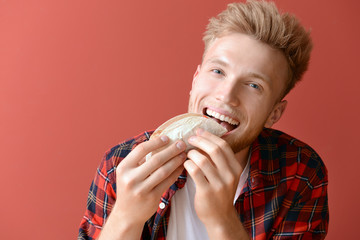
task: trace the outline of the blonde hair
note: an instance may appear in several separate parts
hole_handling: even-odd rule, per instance
[[[230,33],[243,33],[251,36],[267,44],[273,48],[280,50],[286,57],[288,64],[289,76],[284,90],[283,88],[281,99],[289,93],[290,91],[301,78],[308,67],[312,46],[312,41],[310,36],[310,32],[303,27],[295,16],[288,13],[280,13],[273,2],[259,1],[250,0],[245,3],[232,3],[227,6],[227,9],[222,12],[216,17],[211,18],[204,34],[203,40],[205,44],[205,48],[204,55],[211,44],[215,39]]]

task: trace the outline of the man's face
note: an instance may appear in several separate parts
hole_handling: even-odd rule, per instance
[[[210,45],[204,57],[202,65],[198,67],[194,75],[188,111],[191,112],[204,114],[215,118],[230,131],[222,137],[229,143],[235,153],[248,147],[256,138],[264,127],[271,127],[280,117],[286,105],[286,101],[279,102],[280,95],[285,86],[287,75],[287,62],[283,54],[278,50],[272,49],[271,47],[244,34],[237,33],[233,33],[217,39]]]

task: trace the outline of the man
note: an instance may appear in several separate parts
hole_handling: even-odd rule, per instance
[[[283,99],[307,69],[312,45],[309,34],[292,15],[279,14],[273,3],[250,1],[246,3],[230,4],[224,12],[211,19],[204,37],[205,47],[202,63],[198,66],[193,78],[188,111],[207,115],[214,118],[228,129],[228,133],[220,138],[200,129],[188,140],[196,149],[185,152],[185,144],[181,140],[169,145],[167,136],[147,141],[152,132],[146,132],[114,147],[104,156],[90,189],[87,209],[80,228],[79,239],[188,239],[324,239],[327,233],[328,221],[327,188],[327,172],[323,163],[314,150],[304,143],[270,127],[279,120],[288,103]],[[160,151],[144,163],[146,154],[165,146],[164,150]]]

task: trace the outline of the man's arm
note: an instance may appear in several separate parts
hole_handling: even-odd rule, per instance
[[[185,151],[185,145],[182,141],[178,141],[172,144],[168,144],[170,140],[166,137],[161,137],[140,144],[125,157],[116,168],[116,195],[113,200],[116,200],[111,210],[110,216],[107,218],[103,216],[102,211],[107,211],[107,204],[99,204],[102,206],[92,210],[100,215],[104,218],[99,220],[95,213],[91,219],[85,221],[94,225],[96,230],[89,234],[85,233],[87,232],[85,226],[79,235],[79,239],[95,239],[99,233],[99,229],[103,228],[98,239],[140,239],[144,224],[156,211],[162,194],[173,184],[181,173],[183,169],[182,165],[186,157]],[[145,156],[149,153],[159,149],[164,148],[152,156],[148,161],[144,161]],[[98,189],[98,185],[93,187],[98,191],[111,192],[115,195],[112,189]],[[111,184],[104,184],[109,188],[111,188]],[[91,235],[93,238],[87,238],[86,235]],[[101,177],[107,181],[107,176]],[[93,224],[94,221],[98,222],[98,225]],[[106,221],[105,226],[100,225]],[[98,199],[95,204],[98,205]]]
[[[200,130],[197,135],[189,139],[189,143],[200,149],[189,151],[188,156],[189,160],[184,163],[185,168],[194,180],[196,186],[195,203],[195,209],[199,218],[204,224],[207,230],[210,239],[241,239],[246,240],[250,238],[247,232],[243,226],[233,205],[234,198],[239,179],[243,169],[229,145],[224,140],[204,131]]]
[[[193,150],[189,152],[188,156],[190,160],[184,163],[185,167],[195,182],[197,187],[195,199],[195,209],[200,219],[205,225],[207,229],[209,237],[213,239],[250,239],[249,235],[240,221],[236,211],[232,206],[232,202],[235,192],[234,188],[238,182],[238,171],[240,175],[242,171],[233,159],[232,153],[225,142],[224,142],[204,131],[195,138],[190,139],[191,143],[201,151]],[[297,177],[292,178],[293,183],[289,186],[283,186],[282,189],[287,189],[285,195],[284,203],[279,210],[273,224],[271,231],[265,233],[273,239],[324,239],[327,233],[329,216],[328,212],[327,185],[327,170],[317,155],[314,152],[309,159],[303,159],[300,166],[294,166],[298,168]],[[309,156],[308,150],[304,149],[305,153],[297,155]],[[302,177],[304,173],[309,177]],[[288,183],[284,182],[282,184],[288,185]]]
[[[292,204],[283,204],[275,220],[272,233],[274,239],[298,239],[311,240],[316,239],[318,240],[325,239],[328,230],[329,216],[328,202],[327,187],[328,183],[327,170],[320,158],[315,152],[308,154],[302,152],[303,159],[301,161],[298,165],[298,170],[294,179],[289,187],[288,192],[283,201]],[[305,147],[305,151],[309,152]],[[310,154],[310,158],[306,156]]]
[[[111,214],[100,235],[99,240],[125,239],[140,239],[144,224],[156,211],[162,194],[174,183],[183,170],[182,164],[186,158],[186,154],[182,153],[186,147],[184,142],[178,141],[170,145],[163,150],[155,154],[147,161],[139,165],[143,160],[147,154],[163,147],[169,142],[168,138],[164,136],[163,137],[148,141],[139,145],[119,164],[116,171],[117,199]]]

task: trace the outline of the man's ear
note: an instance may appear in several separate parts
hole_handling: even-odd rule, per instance
[[[275,105],[266,122],[265,125],[266,128],[269,128],[278,121],[279,121],[282,115],[285,110],[287,105],[287,101],[286,100],[282,100]]]
[[[197,79],[197,77],[199,73],[200,69],[200,65],[198,65],[196,70],[193,76],[192,87],[192,88],[189,93],[190,96],[192,92],[192,90],[194,87],[195,83]]]
[[[193,76],[192,86],[193,88],[196,81],[198,75],[200,71],[200,65],[198,65],[196,70]]]

